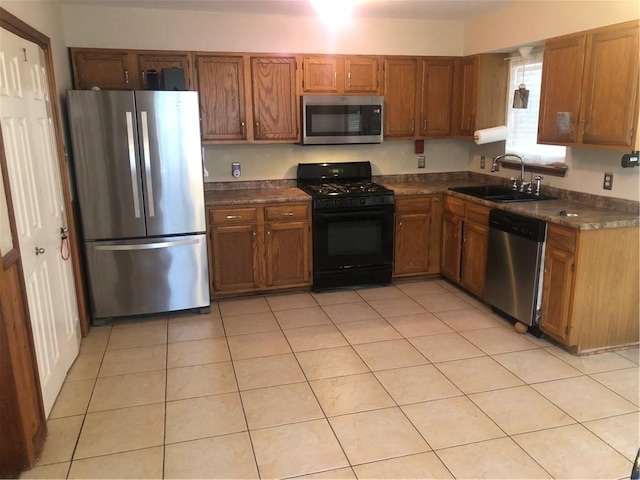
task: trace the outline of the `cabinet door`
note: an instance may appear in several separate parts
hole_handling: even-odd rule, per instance
[[[487,258],[488,234],[488,227],[471,222],[465,222],[463,228],[463,236],[461,268],[461,284],[469,290],[479,296],[484,295],[484,289]]]
[[[256,289],[260,286],[261,268],[258,240],[258,225],[213,226],[211,230],[212,258],[214,291],[243,291]]]
[[[137,54],[138,69],[139,75],[139,84],[141,89],[148,89],[147,70],[156,70],[160,79],[162,70],[164,68],[181,68],[184,72],[186,83],[188,89],[193,89],[190,59],[190,54],[186,52],[173,52],[169,53],[141,53]]]
[[[429,214],[425,213],[400,214],[396,218],[395,247],[394,262],[394,275],[398,276],[425,273],[429,272],[430,262],[429,248],[430,246],[430,234],[431,218]]]
[[[344,93],[368,93],[373,94],[378,93],[379,89],[378,73],[379,69],[378,64],[378,59],[370,57],[349,57],[344,59]]]
[[[251,73],[253,94],[254,130],[254,139],[259,140],[286,140],[295,141],[298,137],[297,125],[298,109],[296,105],[296,59],[292,57],[251,57]]]
[[[588,37],[583,92],[584,96],[581,115],[582,143],[587,144],[631,146],[634,126],[637,119],[638,59],[639,41],[637,26],[598,33]]]
[[[584,35],[546,42],[544,51],[538,131],[538,142],[561,143],[575,143],[578,138],[578,126],[586,39]]]
[[[338,80],[338,61],[335,57],[325,56],[308,56],[303,58],[303,92],[310,92],[339,93]]]
[[[384,95],[385,99],[384,122],[384,133],[385,137],[410,138],[415,136],[417,76],[418,67],[417,58],[386,58],[384,66]]]
[[[454,65],[453,59],[433,60],[429,59],[423,62],[421,96],[421,113],[420,136],[446,136],[451,134],[451,115],[453,87]]]
[[[442,232],[441,255],[441,273],[448,278],[456,282],[460,281],[461,242],[462,230],[462,219],[458,217],[445,212],[442,217]]]
[[[246,140],[244,78],[243,57],[211,56],[196,56],[197,82],[201,107],[201,127],[203,140]]]
[[[304,285],[310,285],[310,239],[308,222],[277,222],[266,224],[266,245],[265,249],[266,265],[266,281],[268,287],[275,286],[282,287]]]
[[[104,90],[132,90],[137,88],[135,75],[132,71],[132,55],[125,51],[99,49],[101,50],[72,50],[72,58],[74,74],[74,84],[76,89],[89,89],[96,86]]]
[[[463,136],[472,136],[475,130],[476,116],[477,92],[477,83],[478,57],[464,58],[461,65],[461,79],[460,86],[461,90],[460,97],[460,103],[459,124],[456,130]]]
[[[545,266],[543,280],[542,308],[540,322],[540,329],[547,334],[570,346],[570,321],[572,297],[572,291],[574,260],[574,254],[548,245],[545,255]]]

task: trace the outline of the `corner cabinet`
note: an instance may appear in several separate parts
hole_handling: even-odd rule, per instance
[[[487,256],[489,207],[462,200],[452,196],[445,195],[443,204],[441,258],[441,272],[444,276],[480,297],[484,295],[484,290]]]
[[[639,275],[638,271],[640,228],[634,227],[579,231],[559,225],[549,224],[547,232],[540,327],[543,332],[578,353],[582,353],[612,347],[637,344],[639,337]]]
[[[498,126],[506,124],[508,76],[509,76],[508,65],[503,54],[482,54],[461,59],[457,62],[452,119],[453,125],[451,134],[463,137],[473,137],[474,132],[479,129]]]
[[[549,40],[545,44],[538,132],[538,142],[565,145],[604,146],[628,148],[634,145],[635,127],[638,119],[639,23],[634,21]]]
[[[394,277],[402,277],[429,274],[436,274],[440,272],[439,258],[440,254],[440,233],[442,209],[442,195],[428,195],[396,197],[396,206],[394,252],[394,266],[393,273]]]
[[[311,285],[311,247],[310,224],[310,203],[283,203],[263,206],[250,205],[227,207],[211,207],[208,211],[209,224],[211,287],[212,295],[227,293],[237,293],[305,286]]]

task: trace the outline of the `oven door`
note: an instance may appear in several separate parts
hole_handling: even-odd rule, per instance
[[[355,210],[353,209],[315,210],[313,220],[313,238],[314,272],[342,270],[374,266],[391,266],[393,259],[393,248],[394,206]]]

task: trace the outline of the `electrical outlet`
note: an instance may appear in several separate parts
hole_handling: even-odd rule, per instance
[[[485,169],[485,157],[484,155],[480,157],[480,167],[481,169]]]
[[[608,190],[612,190],[613,178],[613,173],[607,172],[605,172],[604,175],[603,185],[603,189]]]
[[[423,155],[419,155],[418,158],[417,164],[418,168],[425,168],[426,164],[426,157]]]
[[[232,162],[232,176],[236,178],[240,177],[241,175],[241,164],[238,162]]]

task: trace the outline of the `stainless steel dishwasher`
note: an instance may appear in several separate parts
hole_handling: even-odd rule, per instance
[[[541,296],[541,280],[546,232],[546,222],[495,209],[490,211],[487,264],[484,300],[500,313],[533,327],[537,326],[539,315],[539,296]]]

